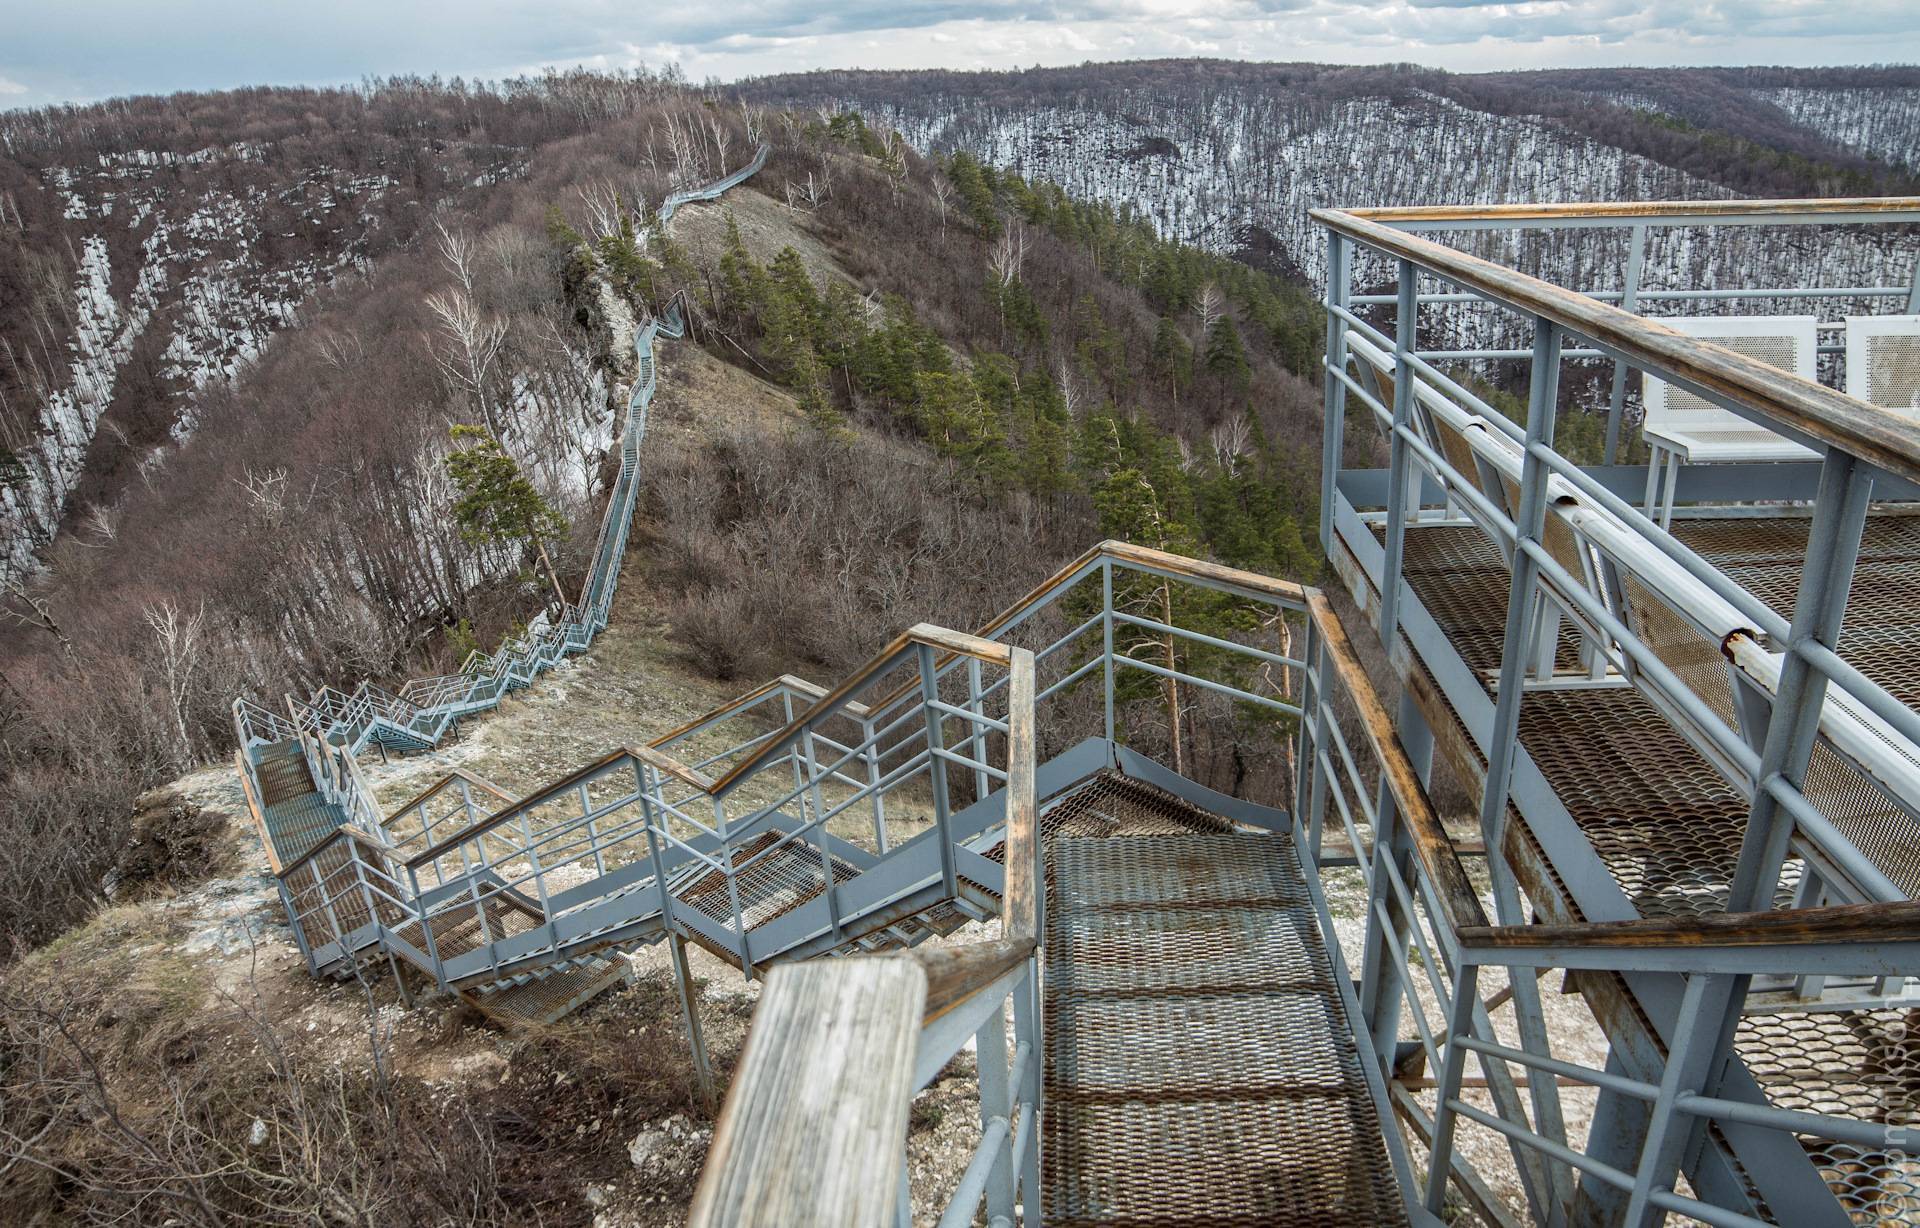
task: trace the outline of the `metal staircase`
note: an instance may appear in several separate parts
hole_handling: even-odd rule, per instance
[[[1920,701],[1910,649],[1920,631],[1920,454],[1910,421],[1610,306],[1620,291],[1581,296],[1418,237],[1419,230],[1629,227],[1638,252],[1650,227],[1915,222],[1920,200],[1417,209],[1319,213],[1331,236],[1323,545],[1360,612],[1343,622],[1323,593],[1109,547],[1101,600],[1039,597],[1065,635],[1034,650],[1042,672],[1030,721],[1008,709],[1008,737],[1064,746],[1088,714],[1071,701],[1081,669],[1108,678],[1102,730],[1026,775],[1009,763],[1001,937],[882,959],[785,963],[771,969],[690,1219],[696,1225],[902,1225],[912,1220],[906,1106],[965,1047],[977,1055],[981,1140],[937,1222],[1198,1225],[1377,1223],[1826,1225],[1920,1223],[1920,991]],[[1553,444],[1564,362],[1612,360],[1616,430],[1629,374],[1668,382],[1818,453],[1818,460],[1667,470],[1659,518],[1634,505],[1644,474],[1621,465],[1576,465]],[[1281,726],[1242,725],[1235,743],[1289,749],[1294,787],[1261,806],[1208,792],[1127,746],[1111,679],[1137,672],[1283,714]],[[1428,313],[1488,308],[1518,313],[1532,350],[1422,351]],[[1201,585],[1268,609],[1210,625],[1142,617],[1137,575]],[[1500,414],[1450,363],[1530,361],[1526,421]],[[1650,290],[1692,299],[1912,296],[1903,288]],[[1400,698],[1394,713],[1349,638],[1348,622],[1374,639]],[[1444,823],[1427,786],[1442,765],[1473,805]],[[1356,293],[1355,282],[1398,271],[1393,293]],[[1348,408],[1382,439],[1349,439]],[[1557,970],[1561,1000],[1549,1010],[1542,979]],[[1119,708],[1160,698],[1131,686]],[[1103,770],[1066,770],[1083,752]]]
[[[1920,949],[1920,722],[1912,676],[1920,457],[1909,428],[1880,411],[1358,215],[1334,213],[1324,543],[1401,693],[1392,715],[1327,596],[1313,589],[1114,541],[1097,545],[976,632],[913,626],[832,690],[782,676],[645,745],[622,747],[519,799],[456,771],[389,815],[375,806],[354,757],[365,745],[431,744],[459,714],[524,684],[603,625],[631,508],[645,400],[638,391],[594,575],[563,623],[427,685],[322,693],[284,717],[238,702],[239,768],[301,949],[316,974],[427,980],[514,1024],[556,1019],[620,977],[619,952],[667,940],[687,991],[684,943],[696,943],[766,985],[690,1217],[695,1225],[904,1224],[913,1217],[903,1149],[911,1098],[971,1046],[980,1098],[980,1139],[939,1224],[1237,1225],[1458,1222],[1573,1224],[1882,1224],[1920,1220],[1920,1047],[1905,1044]],[[1825,449],[1823,460],[1736,475],[1669,474],[1672,532],[1620,497],[1630,473],[1575,465],[1552,447],[1563,335]],[[1514,424],[1416,351],[1419,308],[1474,300],[1525,311],[1536,329],[1529,424]],[[1210,727],[1286,760],[1288,781],[1257,801],[1218,793],[1143,754],[1141,738],[1180,728],[1180,696],[1220,704]],[[1588,1065],[1550,1027],[1539,980],[1557,968],[1607,1055]],[[1349,396],[1382,426],[1389,471],[1343,471]],[[1399,266],[1396,295],[1350,294],[1356,247]],[[1448,824],[1428,791],[1438,761],[1479,800]],[[928,941],[997,916],[999,936],[957,945]],[[1741,225],[1738,207],[1715,202],[1671,209]],[[1391,337],[1354,309],[1391,304],[1399,312]],[[1755,216],[1819,219],[1805,203]],[[1571,227],[1587,208],[1542,215]]]

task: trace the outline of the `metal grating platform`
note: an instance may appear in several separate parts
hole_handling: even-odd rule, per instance
[[[1051,831],[1046,994],[1047,1102],[1044,1129],[1047,1221],[1063,1225],[1365,1225],[1406,1222],[1389,1173],[1382,1136],[1292,844],[1286,837],[1228,832],[1226,823],[1129,780],[1108,776],[1055,807],[1041,824]],[[1126,834],[1106,838],[1074,834],[1088,825]]]
[[[1886,1146],[1878,1149],[1807,1139],[1808,1154],[1857,1224],[1912,1224],[1920,1217],[1920,1081],[1920,1011],[1900,1009],[1751,1014],[1742,1018],[1736,1038],[1738,1052],[1775,1107],[1802,1111],[1841,1114],[1886,1124]]]
[[[1520,740],[1622,890],[1643,916],[1700,916],[1722,911],[1749,805],[1646,699],[1632,689],[1531,692],[1522,706]],[[1920,1131],[1920,1038],[1920,1012],[1855,1010],[1754,1015],[1742,1020],[1735,1050],[1775,1107],[1841,1113],[1886,1121],[1891,1132],[1883,1149],[1808,1141],[1808,1154],[1856,1223],[1920,1223],[1920,1163],[1911,1159]],[[1920,675],[1910,664],[1920,648],[1920,517],[1876,516],[1869,522],[1854,583],[1854,599],[1875,612],[1872,622],[1849,624],[1840,654],[1908,704],[1920,706]],[[1407,580],[1461,657],[1483,680],[1498,665],[1508,577],[1491,545],[1471,527],[1425,527],[1407,532]],[[1789,618],[1805,555],[1805,520],[1676,520],[1675,533]],[[1837,823],[1898,883],[1920,882],[1912,824],[1874,795],[1860,799],[1849,769],[1822,748],[1809,781],[1834,807]],[[1791,861],[1775,903],[1789,907],[1798,875]],[[1561,887],[1564,903],[1577,919],[1580,908]],[[1522,820],[1515,837],[1531,839]]]

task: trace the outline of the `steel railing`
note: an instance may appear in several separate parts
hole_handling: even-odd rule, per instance
[[[340,742],[357,753],[376,741],[411,748],[434,745],[460,717],[495,706],[506,693],[525,685],[569,655],[585,651],[607,620],[639,490],[638,458],[657,381],[654,347],[658,337],[679,338],[685,334],[684,307],[678,297],[639,329],[634,339],[637,373],[623,422],[620,469],[609,496],[580,600],[561,609],[558,616],[507,640],[494,653],[472,652],[456,674],[411,680],[394,693],[367,681],[347,693],[326,685],[304,701],[288,699],[290,721],[265,719],[268,710],[250,700],[235,700],[236,733],[243,747],[284,741],[288,723],[322,740]],[[664,224],[682,203],[714,199],[761,169],[769,151],[763,144],[745,167],[711,184],[671,193],[660,208],[660,220]]]
[[[1704,921],[1657,920],[1561,925],[1489,925],[1481,899],[1415,768],[1330,608],[1316,598],[1308,640],[1310,714],[1302,726],[1303,772],[1296,801],[1306,858],[1325,932],[1334,933],[1319,864],[1327,823],[1342,831],[1364,890],[1367,930],[1358,975],[1358,1028],[1377,1077],[1390,1085],[1409,1067],[1437,1072],[1435,1108],[1429,1115],[1409,1092],[1398,1091],[1393,1102],[1430,1142],[1422,1201],[1431,1213],[1440,1213],[1451,1180],[1470,1201],[1486,1186],[1453,1147],[1459,1121],[1473,1122],[1513,1142],[1532,1196],[1547,1202],[1549,1164],[1584,1173],[1625,1195],[1625,1223],[1642,1225],[1670,1212],[1711,1224],[1750,1225],[1769,1222],[1674,1189],[1683,1154],[1709,1122],[1884,1151],[1910,1145],[1908,1123],[1837,1113],[1807,1113],[1707,1093],[1710,1066],[1700,1051],[1712,977],[1733,974],[1905,976],[1920,972],[1920,904],[1799,909],[1724,915]],[[1482,972],[1503,969],[1510,985],[1553,968],[1620,974],[1679,971],[1686,983],[1658,1079],[1646,1079],[1557,1059],[1547,1050],[1503,1041],[1491,1017]],[[1653,1107],[1634,1167],[1625,1170],[1569,1144],[1537,1092],[1556,1080],[1623,1095]],[[1493,1108],[1469,1102],[1462,1089],[1469,1054],[1479,1060]],[[1523,1078],[1535,1093],[1530,1107],[1519,1096]],[[1413,1041],[1402,1043],[1403,1021],[1412,1022]],[[1900,1219],[1920,1208],[1902,1205]],[[1409,1062],[1408,1043],[1422,1060]]]
[[[1499,669],[1478,680],[1489,694],[1442,690],[1474,711],[1462,721],[1487,764],[1478,814],[1498,920],[1511,927],[1527,919],[1507,850],[1509,806],[1552,807],[1536,776],[1520,780],[1519,715],[1524,696],[1559,687],[1635,687],[1748,803],[1748,818],[1723,905],[1731,917],[1755,918],[1772,905],[1791,858],[1801,873],[1793,916],[1824,902],[1873,905],[1897,921],[1916,884],[1907,845],[1872,836],[1882,816],[1920,832],[1920,716],[1836,650],[1841,618],[1873,620],[1871,600],[1847,609],[1853,570],[1873,501],[1919,498],[1920,443],[1903,417],[1610,305],[1407,233],[1405,228],[1458,229],[1504,225],[1635,226],[1915,220],[1920,201],[1887,202],[1669,205],[1496,210],[1316,212],[1330,236],[1322,537],[1332,558],[1379,600],[1369,612],[1389,647],[1405,642],[1434,670],[1460,658],[1429,614],[1407,617],[1412,595],[1403,571],[1410,534],[1470,526],[1495,546],[1508,571]],[[1583,468],[1554,446],[1563,361],[1590,353],[1616,362],[1608,458],[1619,435],[1622,380],[1631,371],[1662,380],[1823,454],[1814,462],[1741,468],[1738,483],[1707,474],[1690,483],[1702,515],[1748,516],[1755,526],[1799,503],[1808,535],[1793,608],[1784,614],[1620,492],[1631,477],[1618,467]],[[1684,1082],[1696,1064],[1720,1069],[1752,975],[1818,992],[1826,973],[1795,970],[1800,956],[1776,952],[1737,971],[1704,952],[1663,956],[1665,969],[1688,974],[1669,997],[1685,1017],[1660,1023]],[[1565,1213],[1574,1171],[1588,1190],[1635,1177],[1620,1199],[1641,1214],[1673,1197],[1640,1179],[1669,1180],[1664,1156],[1648,1171],[1623,1149],[1573,1160],[1550,1077],[1529,1081],[1535,1139],[1514,1141],[1536,1215]],[[1531,327],[1528,416],[1516,423],[1475,392],[1454,359],[1503,359],[1508,352],[1420,349],[1420,311],[1470,300]],[[1716,1136],[1741,1138],[1748,1176],[1779,1209],[1828,1216],[1834,1202],[1795,1146],[1750,1146],[1720,1117]],[[1385,474],[1343,473],[1350,405],[1380,425],[1389,446]],[[1512,990],[1524,1052],[1551,1062],[1551,1050],[1531,975],[1517,975]],[[1905,968],[1902,939],[1892,934],[1876,951],[1818,958],[1896,992],[1904,973],[1874,971],[1882,957]],[[1428,953],[1390,946],[1369,965],[1400,985],[1421,981]],[[1369,885],[1405,943],[1409,887],[1390,868]],[[1392,296],[1352,293],[1358,253],[1398,274]],[[1564,619],[1584,645],[1578,670],[1555,667],[1554,646]],[[1650,1079],[1584,1082],[1615,1099],[1642,1100]],[[1741,1222],[1736,1192],[1720,1210],[1689,1211],[1710,1222]],[[1316,771],[1354,771],[1327,743]],[[1835,1121],[1808,1133],[1833,1138],[1859,1128]],[[1390,329],[1361,311],[1394,303]],[[1679,1110],[1671,1098],[1660,1103],[1663,1130]],[[1772,292],[1729,288],[1727,297],[1766,297]],[[1343,821],[1366,810],[1351,799],[1340,810]],[[1520,1110],[1510,1103],[1497,1114],[1511,1126]]]

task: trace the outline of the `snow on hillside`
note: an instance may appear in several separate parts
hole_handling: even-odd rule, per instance
[[[1834,89],[1786,88],[1756,92],[1804,125],[1841,144],[1882,160],[1920,170],[1920,88],[1864,88]]]
[[[55,197],[78,259],[71,292],[67,368],[47,378],[33,442],[20,453],[25,481],[0,488],[0,582],[33,569],[35,555],[53,536],[81,479],[91,445],[137,341],[159,329],[160,372],[173,390],[171,438],[177,443],[191,436],[197,421],[196,394],[212,382],[230,382],[256,360],[275,332],[294,325],[300,305],[343,273],[366,264],[374,233],[385,223],[374,208],[397,184],[391,176],[304,169],[289,186],[262,183],[261,151],[247,141],[180,154],[137,150],[99,154],[95,166],[52,166],[41,179]],[[515,153],[497,169],[504,178],[525,166]]]
[[[1133,209],[1169,236],[1226,254],[1239,248],[1252,225],[1272,232],[1293,264],[1312,282],[1324,275],[1326,238],[1308,211],[1327,206],[1726,198],[1726,187],[1573,132],[1551,119],[1480,112],[1431,93],[1318,102],[1287,94],[1222,87],[1198,96],[1129,89],[1089,91],[1073,106],[1021,109],[975,105],[953,94],[912,99],[847,97],[841,101],[884,119],[925,151],[967,150],[991,164],[1054,180],[1075,195]],[[1915,240],[1866,230],[1793,231],[1723,228],[1651,231],[1644,287],[1894,285],[1910,277]],[[1613,289],[1623,281],[1628,241],[1625,231],[1460,232],[1434,237],[1573,288]],[[1520,332],[1515,317],[1488,310],[1447,313],[1447,345],[1513,345]],[[1833,121],[1849,139],[1875,140],[1864,104]],[[1844,303],[1747,304],[1748,310],[1845,312]],[[1384,262],[1362,262],[1357,271],[1363,284],[1393,280]],[[1920,132],[1910,115],[1883,130]]]

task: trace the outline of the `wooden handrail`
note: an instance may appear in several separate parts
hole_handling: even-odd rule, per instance
[[[1520,950],[1547,947],[1566,947],[1668,950],[1731,946],[1752,947],[1878,943],[1920,940],[1920,902],[1907,901],[1711,915],[1679,919],[1660,917],[1604,922],[1515,926],[1465,926],[1458,931],[1462,945],[1491,950]]]
[[[894,1223],[921,1022],[928,996],[928,977],[916,959],[891,957],[810,961],[777,965],[768,971],[733,1082],[721,1112],[687,1220],[691,1228],[884,1228]]]
[[[1570,219],[1618,219],[1626,223],[1649,217],[1675,217],[1701,219],[1820,214],[1842,218],[1920,211],[1920,197],[1878,197],[1870,198],[1529,203],[1476,205],[1468,204],[1366,207],[1338,210],[1350,216],[1383,224],[1485,221],[1518,222]]]
[[[240,778],[244,797],[272,871],[277,877],[284,873],[265,818],[261,799],[256,796],[250,763],[244,750],[235,750],[236,769]]]
[[[1658,322],[1352,212],[1316,208],[1310,216],[1330,230],[1431,271],[1460,286],[1552,322],[1613,351],[1653,374],[1693,383],[1909,480],[1920,481],[1920,437],[1907,417],[1828,388],[1732,350],[1678,332]]]
[[[441,778],[394,811],[380,823],[383,828],[389,827],[405,815],[457,781],[462,780],[485,791],[501,801],[512,802],[512,796],[504,790],[474,773],[455,767]]]
[[[1302,585],[1219,564],[1133,544],[1116,538],[1097,543],[1028,591],[1020,598],[982,625],[974,634],[982,638],[992,637],[1051,596],[1085,567],[1106,558],[1128,565],[1160,570],[1182,577],[1241,588],[1262,597],[1301,605],[1310,590]],[[909,681],[871,704],[875,710],[884,710],[916,685]],[[954,658],[949,655],[938,663],[942,668]]]
[[[341,840],[358,843],[384,860],[389,860],[392,850],[372,834],[351,824],[344,823],[337,827],[325,838],[278,871],[277,876],[283,879],[296,870],[302,867],[320,853]]]
[[[816,702],[830,693],[826,687],[791,674],[783,674],[728,700],[704,713],[648,741],[646,745],[657,749],[665,747],[695,730],[747,708],[784,688],[803,694]],[[857,719],[866,716],[869,710],[866,705],[850,702],[843,705],[843,710]]]
[[[704,791],[710,788],[711,781],[667,755],[649,748],[628,748],[622,747],[556,781],[533,791],[507,807],[436,842],[406,861],[408,868],[417,869],[457,849],[461,845],[486,834],[532,807],[543,803],[558,794],[572,790],[596,774],[627,759],[635,759],[682,779]]]
[[[1323,593],[1313,589],[1308,596],[1308,608],[1324,652],[1355,708],[1365,735],[1428,879],[1434,884],[1447,928],[1456,932],[1472,927],[1486,928],[1486,915],[1450,837],[1446,832],[1388,714],[1353,651],[1343,626]]]
[[[909,649],[919,644],[949,653],[949,658],[963,655],[1006,668],[1011,662],[1011,647],[982,637],[922,623],[909,628],[804,713],[793,720],[720,777],[707,792],[720,797],[786,750],[813,720],[842,706],[845,702],[902,661]],[[869,707],[882,710],[893,697]],[[901,688],[896,695],[919,685],[916,681]]]
[[[1008,646],[928,624],[918,624],[901,635],[840,686],[773,735],[742,762],[718,779],[710,778],[650,744],[619,749],[526,796],[506,808],[431,845],[406,863],[409,868],[421,867],[555,795],[578,786],[581,782],[628,756],[677,779],[707,796],[720,796],[782,752],[803,731],[810,719],[841,705],[845,698],[897,663],[911,646],[921,644],[951,652],[962,652],[992,664],[1008,665],[1014,651]]]
[[[918,962],[927,976],[927,994],[922,1023],[931,1022],[955,1008],[1034,954],[1038,943],[1030,936],[1017,938],[1008,938],[953,947],[918,947],[907,953],[907,957]],[[899,958],[895,956],[877,956],[872,958]]]

